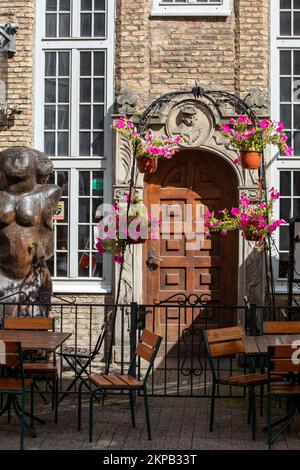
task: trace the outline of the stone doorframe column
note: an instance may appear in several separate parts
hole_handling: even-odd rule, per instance
[[[204,99],[196,99],[192,94],[178,96],[162,106],[158,114],[152,117],[149,127],[154,135],[162,137],[168,137],[180,134],[184,140],[183,148],[188,148],[211,152],[228,163],[236,174],[239,194],[247,192],[252,195],[256,193],[257,187],[257,171],[245,171],[233,163],[237,157],[237,152],[227,144],[219,129],[221,121],[217,111],[210,106],[208,101]],[[250,302],[259,304],[263,302],[265,289],[264,280],[264,257],[262,253],[257,253],[250,244],[239,236],[238,270],[238,302],[241,306],[244,302],[243,298],[246,294]],[[120,303],[143,302],[143,278],[144,262],[142,252],[142,246],[137,245],[130,247],[126,254],[121,288]],[[115,134],[113,198],[117,198],[128,193],[130,181],[133,157],[130,145],[121,135]],[[143,196],[144,176],[139,174],[136,187],[140,195]],[[118,284],[119,272],[119,266],[114,269],[114,284],[116,289]],[[229,121],[230,110],[227,110],[226,116],[224,112],[224,123]]]

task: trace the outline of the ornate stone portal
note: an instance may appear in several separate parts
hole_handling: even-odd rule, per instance
[[[234,114],[232,108],[221,109],[219,114],[206,99],[196,99],[192,94],[187,92],[163,104],[156,115],[152,119],[149,126],[153,134],[162,137],[172,137],[179,134],[183,139],[182,147],[212,152],[220,158],[224,159],[234,170],[237,176],[238,190],[240,194],[247,192],[254,193],[258,184],[256,171],[245,171],[235,165],[237,153],[225,140],[220,131],[221,115],[228,116]],[[263,302],[264,294],[264,283],[263,278],[264,266],[263,255],[255,252],[252,245],[240,237],[239,250],[239,287],[239,303],[243,303],[243,296],[247,295],[250,302],[257,303]],[[142,251],[140,246],[131,247],[132,252],[127,253],[124,269],[124,280],[119,303],[129,303],[133,301],[141,302],[143,262]],[[115,172],[114,177],[114,197],[128,192],[130,177],[130,171],[133,156],[125,139],[116,134]],[[142,175],[138,175],[137,188],[142,195],[144,183]],[[253,90],[249,99],[254,96],[256,104],[261,94]],[[115,274],[115,285],[117,285],[119,270],[117,267]],[[228,122],[228,117],[223,122]]]
[[[52,281],[46,262],[53,254],[53,216],[61,196],[61,190],[59,186],[47,184],[48,179],[53,171],[52,163],[46,155],[36,150],[20,147],[15,147],[0,152],[0,299],[18,292],[52,295]],[[9,302],[14,301],[14,297],[10,297]]]

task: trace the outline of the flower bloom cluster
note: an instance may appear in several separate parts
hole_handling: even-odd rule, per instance
[[[112,206],[104,213],[101,220],[98,225],[98,231],[99,237],[97,238],[96,247],[100,254],[108,253],[113,255],[116,263],[123,264],[123,259],[124,243],[132,242],[149,239],[149,233],[152,239],[157,239],[159,235],[158,232],[159,222],[157,221],[148,214],[147,209],[140,198],[133,196],[129,204],[129,197],[125,196],[122,200],[116,200]]]
[[[287,145],[288,137],[284,130],[284,122],[278,122],[266,119],[261,120],[258,125],[253,125],[252,121],[246,116],[238,116],[238,119],[231,118],[229,124],[225,124],[221,125],[221,129],[222,133],[235,148],[246,152],[247,150],[260,152],[269,144],[275,145],[279,150],[283,155],[283,153],[287,156],[292,156],[294,152],[292,148]]]
[[[277,230],[281,225],[287,223],[283,220],[273,220],[273,207],[274,201],[280,197],[280,193],[273,188],[269,189],[270,197],[270,202],[253,202],[245,195],[241,197],[239,206],[228,209],[226,208],[220,211],[216,217],[214,213],[208,212],[205,213],[205,226],[208,230],[207,236],[214,232],[217,232],[224,236],[230,231],[241,230],[244,237],[247,239],[257,240],[257,248],[264,248],[264,238]]]
[[[114,129],[119,133],[131,141],[132,145],[136,145],[136,153],[137,157],[163,158],[167,159],[171,159],[175,153],[179,151],[179,145],[183,139],[179,136],[172,138],[160,138],[154,137],[152,133],[150,132],[143,136],[139,134],[133,122],[127,116],[123,116],[113,122],[112,127]]]

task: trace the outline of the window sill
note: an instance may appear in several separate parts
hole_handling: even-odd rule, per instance
[[[64,281],[54,280],[53,283],[53,290],[54,294],[111,294],[111,285],[107,283],[100,281],[71,280]]]
[[[181,7],[177,5],[173,7],[172,5],[164,6],[157,7],[152,9],[150,16],[153,17],[179,17],[183,16],[192,17],[203,17],[212,16],[227,17],[231,15],[232,11],[230,8],[225,8],[222,6],[211,6],[207,9],[201,5],[201,12],[198,5],[191,5]]]

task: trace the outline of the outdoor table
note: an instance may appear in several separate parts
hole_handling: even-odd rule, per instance
[[[15,342],[21,342],[21,350],[42,350],[48,353],[54,352],[70,337],[72,333],[55,332],[47,331],[27,331],[5,330],[0,330],[0,341]],[[7,401],[0,411],[0,416],[10,410],[12,404],[9,396]],[[13,406],[18,418],[20,415],[21,408],[17,401],[14,401]],[[25,413],[26,416],[35,420],[42,424],[44,424],[43,420],[35,416],[30,415],[29,413]],[[25,427],[34,438],[36,435],[33,429],[32,430],[26,422]]]
[[[247,336],[243,338],[243,341],[245,353],[246,356],[256,356],[258,357],[267,356],[268,351],[268,347],[271,346],[289,344],[291,345],[294,341],[300,341],[300,335],[288,334],[282,335],[273,335],[251,336]]]

